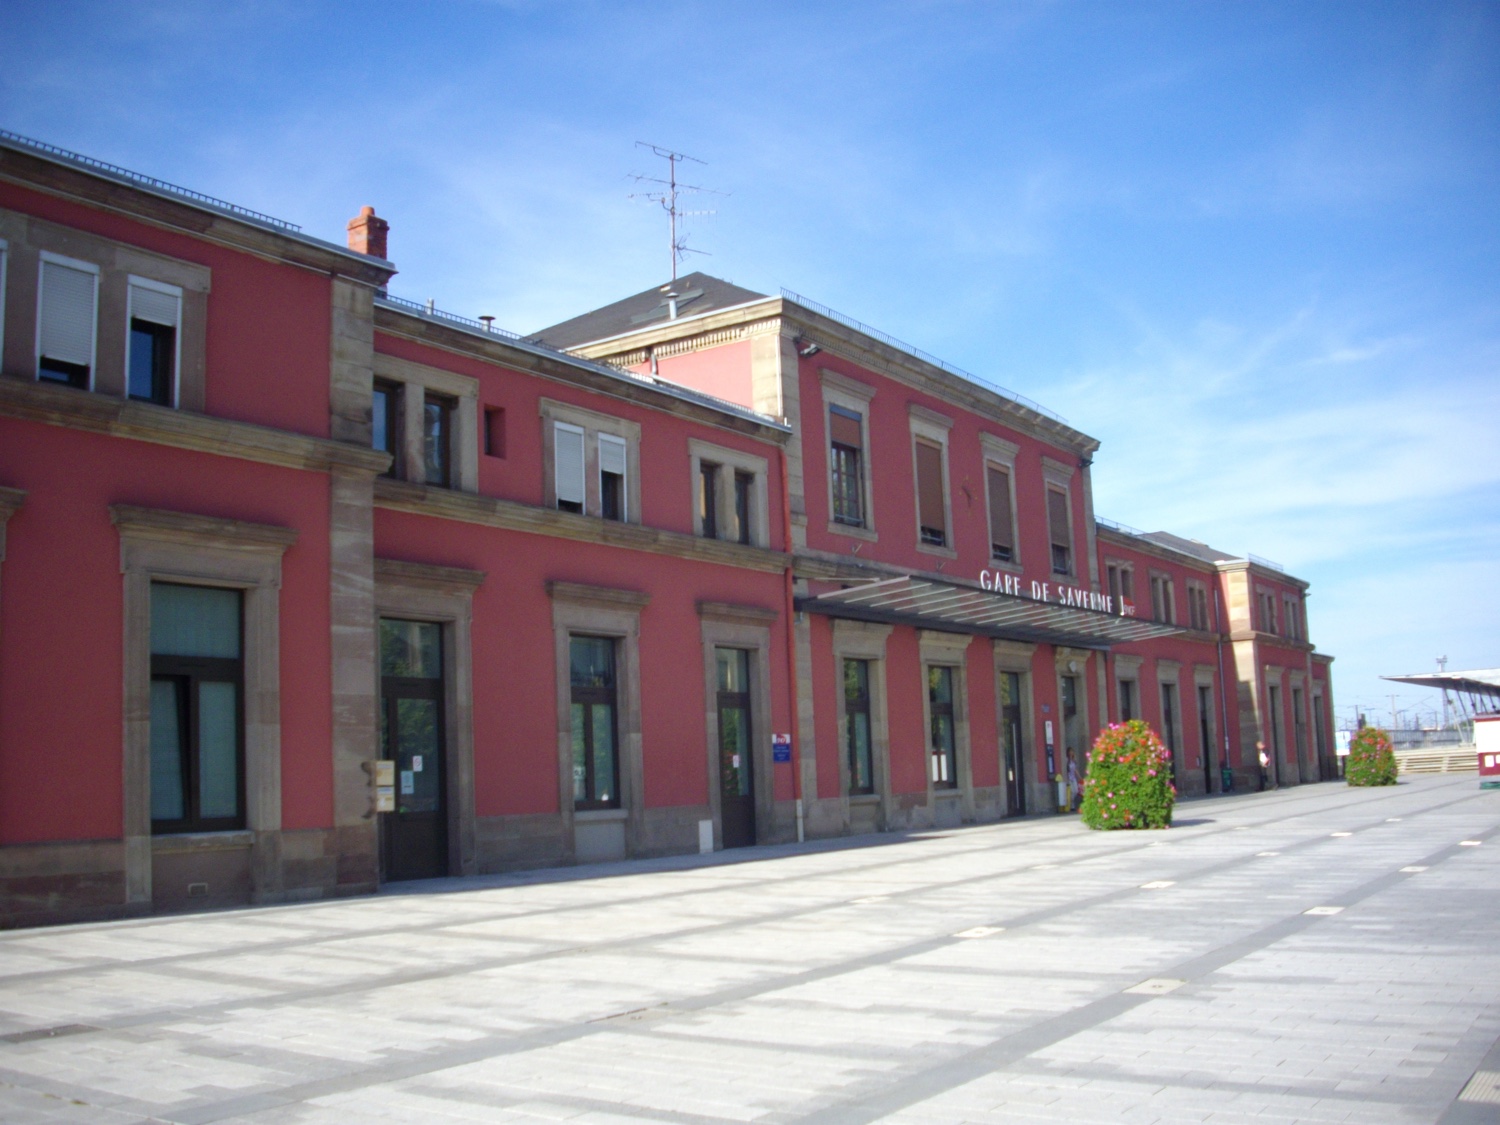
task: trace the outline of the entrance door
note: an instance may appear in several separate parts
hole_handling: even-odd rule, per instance
[[[441,656],[441,626],[434,623],[382,619],[380,623],[381,663],[381,757],[394,761],[396,785],[395,811],[382,816],[383,877],[390,882],[448,875],[447,810],[444,762],[444,691]]]
[[[1213,792],[1213,777],[1212,694],[1212,688],[1200,684],[1197,689],[1201,753],[1202,751],[1205,786],[1205,793]]]
[[[750,721],[749,654],[746,650],[719,648],[716,652],[720,790],[722,845],[726,848],[749,846],[756,842],[754,787],[752,756],[753,741]]]
[[[1003,748],[1007,810],[1007,816],[1019,816],[1025,814],[1024,761],[1022,751],[1022,727],[1020,697],[1020,674],[1013,672],[1000,672],[1001,705],[1001,733]]]

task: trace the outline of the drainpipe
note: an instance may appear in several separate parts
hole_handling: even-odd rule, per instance
[[[1222,770],[1230,765],[1228,761],[1230,747],[1227,698],[1227,684],[1224,673],[1223,646],[1224,627],[1219,586],[1216,581],[1214,591],[1216,635],[1216,653],[1219,673],[1220,719],[1223,730],[1223,756],[1221,760],[1221,794],[1223,791]]]
[[[780,468],[784,547],[789,559],[784,569],[785,624],[788,663],[789,731],[792,742],[792,758],[797,842],[802,843],[805,839],[804,805],[801,790],[800,735],[798,725],[794,592],[794,567],[790,560],[793,550],[789,480],[786,450],[784,444],[780,446],[779,464]]]

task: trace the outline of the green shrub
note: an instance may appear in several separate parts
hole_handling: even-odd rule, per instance
[[[1397,765],[1392,742],[1386,731],[1377,727],[1366,727],[1356,732],[1351,741],[1349,754],[1346,760],[1346,777],[1350,786],[1374,786],[1393,785],[1397,783]]]
[[[1146,723],[1138,719],[1121,724],[1112,724],[1102,731],[1093,746],[1083,787],[1081,813],[1084,824],[1094,829],[1166,828],[1170,826],[1176,791],[1171,779],[1171,753]]]

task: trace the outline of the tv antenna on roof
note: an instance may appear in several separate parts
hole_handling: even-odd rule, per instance
[[[663,190],[646,191],[629,194],[631,199],[645,199],[657,203],[668,213],[671,260],[671,278],[674,283],[677,279],[679,262],[689,253],[702,254],[706,252],[686,246],[686,233],[678,236],[679,219],[691,216],[716,214],[714,210],[684,210],[679,207],[679,195],[690,193],[702,193],[723,196],[728,194],[696,185],[679,183],[676,170],[678,162],[687,161],[705,165],[705,161],[651,143],[639,141],[635,144],[668,161],[668,179],[638,175],[631,176],[636,182],[662,185]]]

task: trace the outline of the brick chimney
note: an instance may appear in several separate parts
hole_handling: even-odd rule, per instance
[[[363,206],[359,215],[347,224],[347,240],[349,249],[355,252],[383,259],[387,258],[387,237],[390,223],[376,216],[372,206]]]

